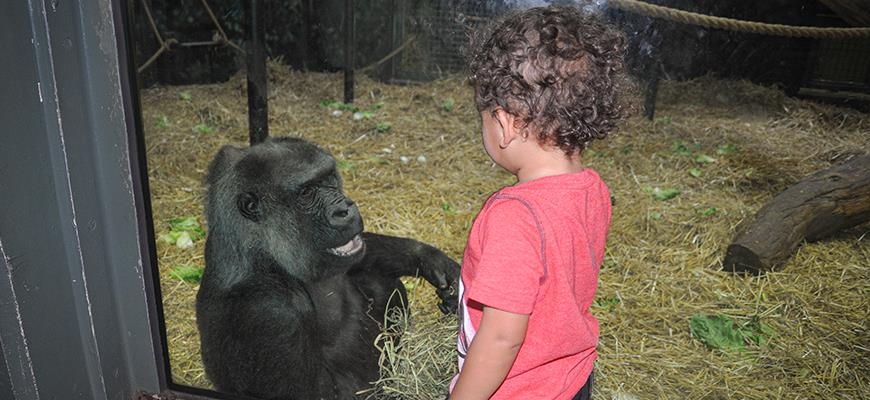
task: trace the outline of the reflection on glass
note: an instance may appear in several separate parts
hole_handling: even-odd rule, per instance
[[[616,205],[594,313],[602,325],[595,396],[696,397],[711,393],[732,397],[832,397],[866,394],[862,324],[866,319],[866,225],[802,247],[768,278],[741,278],[719,271],[724,253],[741,221],[749,219],[770,199],[809,174],[863,153],[870,147],[868,107],[870,48],[866,37],[836,39],[787,37],[706,28],[690,23],[676,23],[619,8],[622,2],[594,1],[580,4],[622,26],[629,41],[628,65],[637,85],[634,114],[613,136],[585,151],[584,161],[608,182]],[[356,2],[355,104],[343,105],[343,1],[265,1],[269,83],[269,129],[272,136],[299,136],[317,143],[335,155],[349,196],[359,204],[368,231],[411,237],[436,245],[459,261],[470,225],[486,194],[512,182],[510,175],[493,166],[480,145],[478,115],[464,80],[462,48],[470,31],[510,8],[572,1],[394,1]],[[202,367],[194,306],[207,228],[203,215],[203,176],[212,157],[223,144],[247,145],[248,128],[244,62],[244,15],[241,1],[178,2],[151,0],[136,3],[137,56],[140,61],[141,99],[164,312],[173,382],[210,388]],[[455,369],[456,318],[443,318],[425,281],[408,280],[413,322],[403,338],[403,349],[381,365],[388,386],[409,398],[430,399],[442,396]],[[702,14],[789,25],[851,26],[855,17],[811,2],[772,2],[750,6],[672,1],[669,6]],[[728,316],[741,329],[743,353],[720,350],[691,331],[690,319],[713,316]],[[157,34],[170,49],[161,52]],[[219,43],[224,34],[234,45]]]

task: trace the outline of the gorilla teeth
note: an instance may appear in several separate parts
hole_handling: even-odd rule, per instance
[[[335,255],[343,257],[349,256],[354,254],[360,251],[363,247],[363,242],[360,235],[356,235],[347,243],[341,246],[329,249],[327,250]]]

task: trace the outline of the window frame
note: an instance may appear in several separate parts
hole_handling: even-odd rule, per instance
[[[20,399],[60,398],[71,399],[233,399],[238,397],[172,382],[159,281],[136,72],[133,60],[131,10],[134,0],[78,0],[56,1],[27,0],[2,2],[0,6],[0,47],[17,56],[14,62],[0,63],[0,121],[5,130],[0,136],[0,287],[0,358],[7,374],[0,374],[0,397]]]

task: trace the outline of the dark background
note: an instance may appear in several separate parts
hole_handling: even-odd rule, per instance
[[[604,5],[606,15],[626,32],[630,42],[628,58],[633,74],[645,80],[655,71],[663,79],[683,80],[709,74],[724,78],[745,79],[768,86],[775,85],[791,95],[823,90],[837,98],[831,91],[865,94],[870,92],[870,38],[836,40],[791,38],[713,29],[666,21],[608,8]],[[518,1],[492,0],[482,1],[460,0],[356,0],[355,5],[355,70],[368,66],[367,73],[380,80],[399,82],[423,81],[462,71],[464,63],[461,53],[469,29],[506,10]],[[344,36],[345,0],[275,0],[262,3],[264,17],[267,55],[297,69],[312,71],[337,71],[344,68]],[[848,23],[817,0],[776,0],[749,3],[737,0],[651,0],[647,2],[698,13],[743,20],[799,26],[849,27]],[[166,53],[140,74],[142,86],[221,82],[244,68],[244,55],[228,46],[182,47]],[[161,35],[181,41],[209,41],[217,32],[200,0],[130,0],[134,5],[139,65],[159,48],[143,11],[143,3],[149,5]],[[230,40],[244,48],[244,14],[242,0],[207,0]],[[413,37],[412,41],[393,57],[374,67],[370,66]],[[553,0],[537,3],[572,3],[568,1]]]

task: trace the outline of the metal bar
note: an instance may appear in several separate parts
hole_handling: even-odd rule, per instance
[[[214,40],[210,41],[180,42],[177,45],[181,47],[194,47],[209,46],[213,46],[225,44],[225,42],[221,40]]]
[[[648,120],[652,121],[654,118],[656,103],[658,89],[660,77],[660,64],[656,61],[649,67],[650,71],[647,79],[647,88],[645,96],[644,111],[644,115]]]
[[[354,12],[354,0],[345,0],[345,22],[344,26],[345,32],[345,57],[344,80],[344,102],[348,104],[353,103],[354,99],[354,61],[355,57]]]
[[[141,3],[150,27],[156,38],[159,44],[162,46],[164,45],[162,36],[159,31],[153,18],[153,16],[150,10],[150,6],[148,5],[149,1],[147,0],[143,0]]]
[[[404,37],[403,32],[401,32],[399,28],[403,22],[402,15],[400,14],[401,10],[400,6],[402,2],[401,0],[392,0],[392,6],[391,23],[392,27],[391,32],[391,42],[393,48],[398,48],[400,42]],[[398,63],[396,58],[391,58],[389,62],[388,76],[388,80],[396,79],[397,75]]]
[[[314,9],[313,7],[312,0],[302,0],[301,5],[303,18],[302,29],[303,30],[302,34],[303,44],[297,48],[300,52],[301,66],[303,71],[307,71],[315,65],[310,59],[314,53],[310,51],[313,41],[311,27],[315,24],[313,16]]]
[[[247,74],[247,89],[249,124],[249,140],[251,145],[262,142],[269,136],[268,131],[267,77],[265,59],[263,17],[259,10],[260,0],[249,0],[244,2],[245,6],[247,45],[246,52]]]

